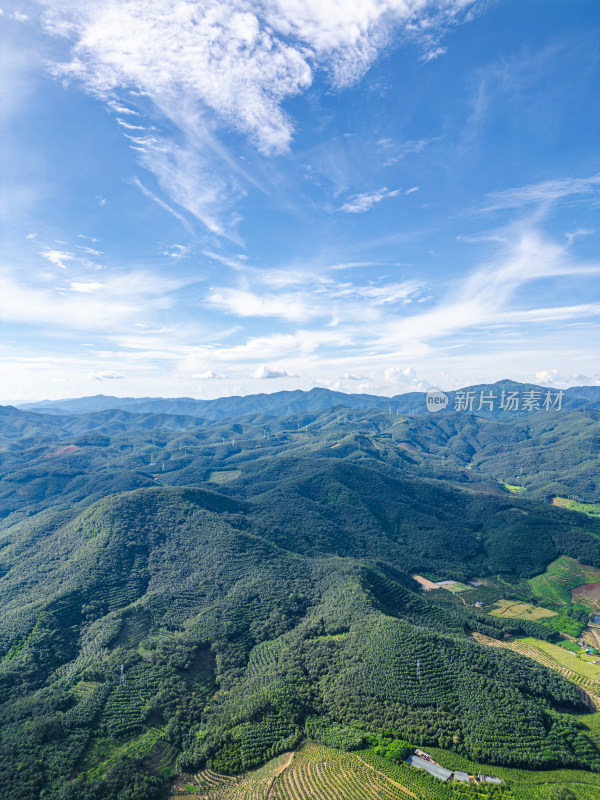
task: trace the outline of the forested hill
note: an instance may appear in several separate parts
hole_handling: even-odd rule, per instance
[[[2,408],[0,418],[0,796],[16,800],[147,800],[165,795],[168,774],[207,767],[229,775],[249,769],[297,745],[308,731],[327,731],[328,743],[356,747],[383,733],[421,745],[445,747],[488,764],[600,770],[600,754],[580,719],[589,709],[583,692],[564,676],[510,650],[482,645],[477,636],[500,643],[509,635],[528,635],[545,642],[556,638],[556,630],[533,619],[511,619],[488,614],[490,597],[534,599],[529,581],[561,556],[600,569],[600,519],[550,504],[555,495],[591,504],[599,501],[598,410],[568,409],[493,420],[462,412],[410,417],[385,408],[353,409],[338,405],[279,416],[262,408],[234,418],[211,420],[188,415],[114,409],[59,414]],[[413,576],[462,581],[470,592],[422,591]]]
[[[199,400],[191,398],[122,398],[100,395],[89,397],[24,404],[19,407],[23,410],[59,414],[78,414],[117,409],[141,413],[163,413],[194,416],[209,420],[231,418],[258,412],[280,417],[303,412],[312,412],[336,406],[357,409],[386,409],[397,413],[417,415],[427,413],[424,392],[412,392],[392,397],[388,397],[365,394],[349,394],[320,387],[307,391],[283,391],[266,394],[226,397],[213,400]],[[449,400],[448,411],[454,408],[457,391],[466,395],[472,392],[474,399],[474,411],[479,411],[484,416],[502,416],[499,401],[502,390],[515,392],[523,396],[527,392],[536,392],[542,403],[549,390],[544,387],[504,380],[490,385],[478,385],[447,392]],[[569,410],[584,409],[600,409],[600,387],[596,386],[570,387],[563,392],[562,407]],[[488,399],[491,393],[497,396],[494,410],[487,401],[478,409],[481,391]],[[555,389],[551,389],[552,395],[559,392]]]

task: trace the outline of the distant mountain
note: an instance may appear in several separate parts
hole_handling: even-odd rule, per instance
[[[84,414],[112,409],[119,409],[139,413],[188,415],[208,420],[228,419],[253,413],[262,413],[277,417],[283,417],[306,411],[316,411],[337,406],[356,409],[383,409],[402,414],[419,415],[428,414],[425,392],[412,392],[391,397],[363,394],[349,394],[320,387],[307,391],[282,391],[269,394],[224,397],[212,400],[201,400],[190,398],[120,398],[102,395],[80,398],[24,404],[18,407],[22,410],[51,414]],[[454,410],[458,398],[463,397],[464,409],[483,416],[496,418],[513,412],[499,409],[501,393],[515,392],[520,396],[521,410],[526,392],[535,392],[541,409],[549,390],[553,400],[561,390],[507,380],[503,380],[492,384],[481,384],[447,392],[448,406],[440,413],[447,414]],[[600,386],[583,386],[564,389],[561,408],[570,410],[589,409],[600,410]],[[491,408],[492,395],[495,396],[495,406]],[[517,408],[514,413],[521,413]]]
[[[140,432],[147,430],[181,431],[202,425],[203,421],[194,416],[187,416],[163,412],[147,413],[133,413],[118,409],[108,409],[100,411],[71,413],[50,411],[36,412],[23,410],[10,406],[0,406],[0,440],[39,436],[47,438],[67,437],[100,429],[105,434],[112,435],[133,430]]]
[[[294,749],[305,736],[342,749],[366,748],[383,734],[491,764],[571,772],[544,772],[550,783],[568,773],[577,787],[600,769],[600,751],[588,736],[584,719],[597,683],[557,672],[506,647],[508,637],[535,637],[541,646],[584,628],[590,609],[570,601],[570,589],[600,569],[600,487],[598,460],[600,410],[594,410],[596,388],[582,387],[565,398],[564,413],[508,413],[496,420],[461,411],[427,414],[422,394],[385,398],[317,390],[207,401],[91,397],[29,410],[0,406],[0,797],[21,800],[164,800],[171,775],[195,773],[202,768],[232,776]],[[574,570],[573,580],[539,610],[531,579],[560,564]],[[492,387],[470,387],[472,394],[532,391],[531,387],[502,382]],[[450,580],[453,588],[423,592],[412,575],[431,581]],[[411,785],[418,800],[440,796],[438,784]],[[500,602],[533,610],[513,618],[495,613]],[[128,409],[104,407],[116,402],[128,404]]]

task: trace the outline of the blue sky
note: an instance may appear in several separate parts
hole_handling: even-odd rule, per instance
[[[434,385],[449,388],[508,377],[559,386],[599,383],[600,105],[600,6],[596,0],[255,0],[123,0],[2,3],[2,159],[1,344],[3,360],[2,403],[102,394],[212,397],[318,386],[390,395]]]

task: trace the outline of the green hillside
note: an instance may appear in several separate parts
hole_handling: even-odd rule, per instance
[[[10,800],[163,798],[173,776],[206,770],[237,776],[298,747],[305,735],[326,737],[322,743],[345,750],[386,735],[418,746],[439,747],[484,764],[531,770],[600,770],[600,753],[582,723],[590,703],[570,677],[506,647],[489,647],[484,641],[506,642],[515,636],[554,641],[559,632],[543,622],[549,614],[491,615],[501,599],[534,603],[544,576],[565,560],[600,569],[600,521],[549,504],[544,486],[516,496],[503,490],[495,467],[523,442],[521,426],[473,418],[462,429],[450,414],[437,422],[404,417],[386,412],[332,408],[284,418],[243,417],[224,424],[107,410],[79,417],[38,415],[9,410],[10,427],[0,451],[0,708],[0,789]],[[478,582],[469,592],[422,591],[410,575]],[[587,412],[577,412],[572,433],[587,448]],[[530,423],[526,442],[548,435],[548,423]]]

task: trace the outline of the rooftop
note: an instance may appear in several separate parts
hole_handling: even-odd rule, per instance
[[[425,770],[430,774],[443,781],[447,781],[452,775],[452,771],[430,762],[415,755],[408,756],[407,762],[413,766]]]

